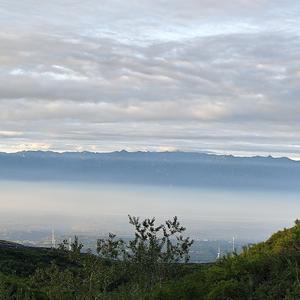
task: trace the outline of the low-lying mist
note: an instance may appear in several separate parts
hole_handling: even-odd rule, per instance
[[[128,213],[135,216],[148,217],[155,216],[158,220],[162,221],[176,215],[187,228],[187,232],[194,238],[229,238],[233,236],[237,236],[242,239],[261,240],[279,228],[291,225],[298,216],[300,210],[299,193],[276,193],[268,191],[251,192],[243,190],[235,191],[191,188],[120,184],[74,183],[35,182],[15,181],[1,181],[0,186],[1,230],[18,229],[26,230],[49,229],[53,227],[57,229],[66,231],[104,234],[108,232],[115,232],[122,235],[127,235],[131,232],[127,217]]]

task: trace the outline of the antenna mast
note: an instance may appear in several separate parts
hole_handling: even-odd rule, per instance
[[[233,235],[232,242],[232,252],[235,253],[235,238]]]
[[[69,241],[68,246],[69,251],[73,250],[72,249],[72,241],[71,237],[69,237]]]
[[[221,258],[221,254],[220,243],[218,246],[217,259],[216,257],[217,260]]]
[[[52,248],[56,248],[56,244],[55,235],[54,229],[52,227]]]

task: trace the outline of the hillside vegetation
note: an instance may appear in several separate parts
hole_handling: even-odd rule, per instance
[[[141,221],[137,218],[130,218],[130,222],[134,226],[135,237],[130,243],[126,244],[111,233],[107,240],[98,240],[98,254],[81,253],[82,246],[77,239],[72,245],[72,250],[68,251],[66,242],[60,245],[59,249],[15,248],[0,248],[0,299],[158,299],[205,299],[209,300],[252,299],[286,299],[300,299],[300,224],[297,220],[294,227],[280,231],[271,236],[267,241],[245,249],[242,254],[224,257],[212,265],[197,265],[183,262],[188,260],[188,250],[192,243],[191,239],[183,237],[184,229],[176,219],[157,226],[154,219]]]

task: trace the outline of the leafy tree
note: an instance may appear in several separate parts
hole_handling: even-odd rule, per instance
[[[183,237],[184,228],[180,225],[176,217],[156,226],[155,219],[140,220],[139,218],[129,217],[129,221],[134,229],[134,238],[128,242],[121,240],[111,233],[107,239],[98,240],[98,255],[87,253],[81,253],[82,245],[76,237],[70,252],[67,250],[69,245],[64,243],[60,249],[14,249],[0,250],[0,299],[51,300],[128,299],[155,300],[227,300],[243,299],[259,300],[272,299],[295,300],[300,298],[300,222],[296,222],[294,227],[277,232],[265,242],[247,248],[239,255],[227,255],[215,263],[202,265],[178,263],[188,261],[188,252],[192,243],[191,239]]]
[[[80,257],[81,251],[84,246],[81,242],[79,242],[78,236],[75,236],[74,240],[71,244],[71,252],[70,250],[72,260],[75,261],[79,261],[80,259]]]
[[[117,260],[122,258],[125,259],[126,253],[125,242],[121,239],[116,239],[116,235],[111,233],[109,233],[109,235],[107,239],[98,239],[97,242],[97,251],[100,257],[105,259],[112,260]]]
[[[97,249],[99,256],[107,259],[118,260],[126,266],[133,278],[132,279],[138,286],[142,286],[148,288],[167,278],[175,267],[175,263],[183,261],[187,262],[189,259],[189,250],[194,241],[189,238],[184,238],[182,234],[186,229],[180,225],[177,217],[174,217],[173,220],[168,220],[163,224],[155,225],[155,218],[150,219],[148,218],[142,221],[137,217],[131,217],[129,214],[129,222],[134,228],[134,239],[130,241],[126,244],[122,239],[116,239],[116,235],[110,233],[108,239],[102,239],[98,240]]]
[[[75,235],[74,240],[72,243],[69,243],[66,239],[62,241],[63,242],[58,245],[58,250],[65,253],[69,254],[69,258],[73,261],[75,262],[79,260],[80,258],[81,251],[84,246],[81,242],[79,242],[78,236]],[[69,250],[70,248],[70,252]]]

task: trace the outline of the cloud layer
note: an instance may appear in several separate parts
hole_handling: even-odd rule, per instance
[[[0,136],[0,150],[13,151],[26,149],[79,150],[106,151],[123,149],[132,150],[159,150],[172,149],[229,153],[244,155],[261,154],[284,155],[299,159],[300,125],[300,38],[298,32],[300,24],[300,4],[296,1],[241,0],[221,1],[194,0],[182,1],[145,0],[117,1],[95,1],[54,0],[40,3],[34,0],[2,0],[0,6]]]

